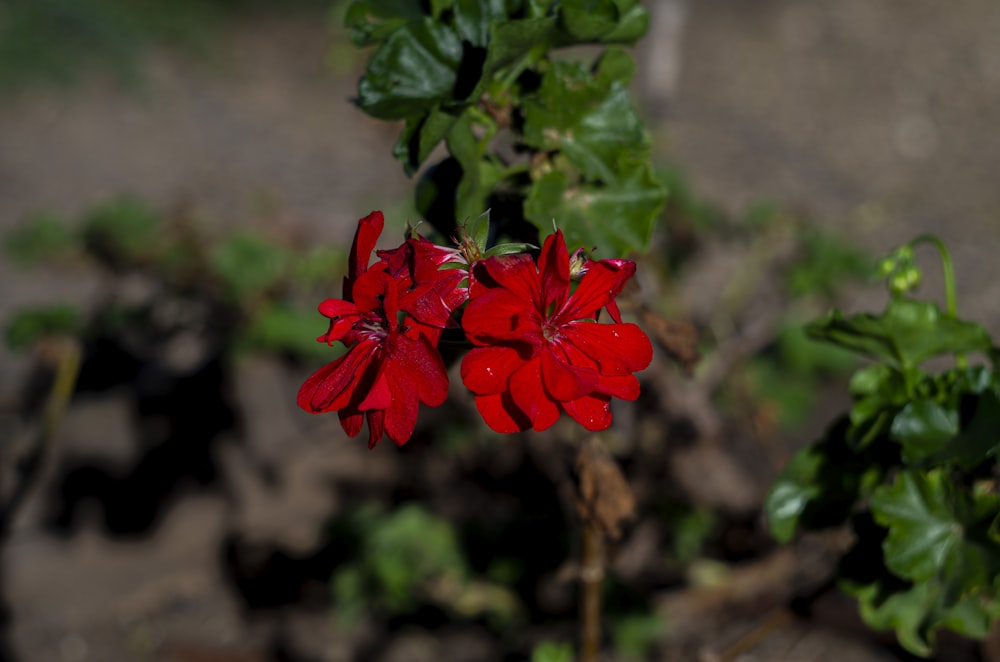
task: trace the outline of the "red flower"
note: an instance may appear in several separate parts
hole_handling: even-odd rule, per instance
[[[444,364],[434,345],[451,312],[442,294],[456,278],[445,272],[427,282],[415,282],[410,271],[400,268],[394,275],[389,272],[389,262],[382,260],[369,267],[368,263],[384,224],[383,214],[377,211],[360,220],[349,259],[349,271],[344,282],[343,299],[327,299],[318,308],[330,321],[329,330],[317,340],[330,344],[341,340],[348,348],[346,354],[320,369],[307,379],[298,393],[298,405],[311,413],[338,412],[342,426],[349,436],[357,436],[366,418],[369,426],[369,448],[374,447],[385,434],[400,446],[412,436],[420,403],[431,406],[441,405],[447,397],[448,380]]]
[[[589,431],[606,429],[611,423],[610,397],[633,400],[639,396],[639,382],[632,373],[649,366],[653,350],[647,337],[636,324],[622,323],[614,300],[635,270],[634,263],[624,260],[590,261],[575,291],[571,292],[569,256],[561,231],[547,238],[536,265],[526,254],[491,258],[480,264],[462,323],[468,337],[475,346],[464,358],[461,371],[464,384],[476,395],[476,405],[488,425],[498,433],[550,428],[564,410]],[[601,309],[608,309],[615,323],[603,324],[595,322]]]

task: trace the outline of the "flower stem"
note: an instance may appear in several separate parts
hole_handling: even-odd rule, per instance
[[[930,244],[935,247],[940,257],[945,295],[946,310],[949,317],[957,319],[957,291],[955,279],[953,262],[949,252],[943,242],[935,236],[927,234],[917,237],[910,242],[910,246],[916,246],[922,243]],[[967,365],[966,355],[962,354],[956,354],[956,366],[964,369]]]
[[[603,533],[591,517],[585,517],[583,521],[582,534],[582,554],[580,571],[581,593],[580,630],[580,662],[597,662],[600,650],[601,632],[601,591],[604,575],[605,557]]]
[[[926,234],[913,239],[910,243],[914,247],[922,243],[932,244],[937,250],[941,261],[944,284],[946,307],[949,316],[953,318],[957,317],[957,289],[955,283],[954,269],[952,259],[949,252],[943,242],[935,236]]]

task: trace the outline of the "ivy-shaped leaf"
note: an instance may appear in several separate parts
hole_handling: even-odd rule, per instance
[[[907,470],[900,472],[893,483],[876,489],[871,499],[871,509],[876,522],[888,529],[888,535],[883,546],[886,566],[898,576],[918,583],[939,577],[946,589],[945,598],[955,602],[961,596],[983,585],[991,585],[1000,570],[1000,543],[990,535],[990,528],[1000,513],[1000,495],[979,493],[973,495],[950,482],[944,469],[934,469],[926,472]]]
[[[905,590],[885,590],[881,582],[854,588],[851,592],[859,599],[859,610],[863,620],[874,629],[894,629],[901,645],[911,653],[922,656],[928,656],[933,652],[934,634],[939,627],[946,627],[965,636],[983,638],[989,633],[993,620],[998,616],[998,602],[985,595],[969,595],[956,602],[949,603],[943,599],[943,587],[935,581],[916,583]]]
[[[458,69],[463,55],[462,41],[453,29],[426,17],[421,20],[411,21],[392,32],[371,58],[358,87],[358,103],[364,111],[373,117],[389,120],[405,119],[428,112],[440,104],[453,101]]]

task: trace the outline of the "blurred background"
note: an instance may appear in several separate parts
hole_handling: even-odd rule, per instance
[[[0,6],[0,311],[8,339],[0,354],[0,431],[4,509],[0,598],[4,611],[0,658],[32,661],[521,660],[547,642],[574,641],[575,524],[560,434],[501,437],[487,432],[457,388],[447,412],[424,411],[415,439],[401,449],[346,438],[334,417],[311,417],[294,406],[299,383],[332,356],[312,340],[326,329],[314,306],[336,295],[357,218],[382,208],[392,244],[413,212],[412,185],[390,153],[399,128],[367,118],[349,102],[366,61],[340,26],[343,1],[5,0]],[[760,500],[791,451],[812,439],[846,402],[842,387],[852,365],[842,354],[806,343],[799,325],[834,304],[851,311],[880,308],[885,292],[864,279],[872,260],[922,232],[934,232],[953,250],[962,313],[1000,331],[1000,138],[1000,5],[990,0],[912,1],[661,0],[649,3],[653,25],[637,49],[635,96],[654,136],[657,162],[671,195],[653,250],[642,261],[633,310],[655,309],[651,334],[695,333],[702,361],[690,372],[663,355],[643,375],[644,397],[619,407],[608,443],[637,496],[638,516],[615,547],[606,598],[609,659],[717,659],[770,614],[817,588],[832,567],[837,542],[810,539],[786,550],[774,546],[760,520]],[[849,600],[831,594],[820,607],[755,642],[755,660],[909,659],[887,639],[862,630]],[[30,343],[40,329],[71,330],[83,348],[77,391],[39,466],[26,484],[23,459],[43,433],[54,351]],[[956,642],[945,659],[984,659],[982,650]],[[924,292],[941,292],[936,268],[928,268]]]

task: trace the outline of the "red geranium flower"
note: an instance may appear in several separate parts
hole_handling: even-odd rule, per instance
[[[639,384],[633,373],[649,366],[653,352],[648,337],[634,324],[622,323],[614,300],[635,270],[634,263],[626,260],[589,261],[577,288],[571,292],[570,263],[565,241],[560,230],[546,240],[536,265],[528,255],[493,257],[480,263],[462,324],[470,341],[477,346],[464,357],[461,370],[464,384],[475,394],[476,404],[486,423],[496,432],[511,432],[551,427],[563,410],[591,432],[607,428],[611,424],[610,397],[633,400],[639,396]],[[605,324],[596,322],[600,309],[608,309],[615,323]]]
[[[369,448],[374,447],[384,434],[400,446],[412,436],[420,403],[431,406],[441,405],[447,397],[448,380],[444,364],[434,345],[451,312],[443,294],[456,277],[447,273],[428,282],[416,282],[410,271],[400,268],[394,275],[389,273],[389,262],[382,260],[369,267],[368,263],[384,224],[383,214],[377,211],[360,220],[349,259],[349,270],[344,282],[343,299],[327,299],[318,308],[330,321],[329,330],[317,340],[330,344],[341,340],[348,348],[347,353],[319,370],[307,379],[298,393],[298,405],[311,413],[338,411],[343,429],[352,437],[359,433],[366,418],[369,426]]]

